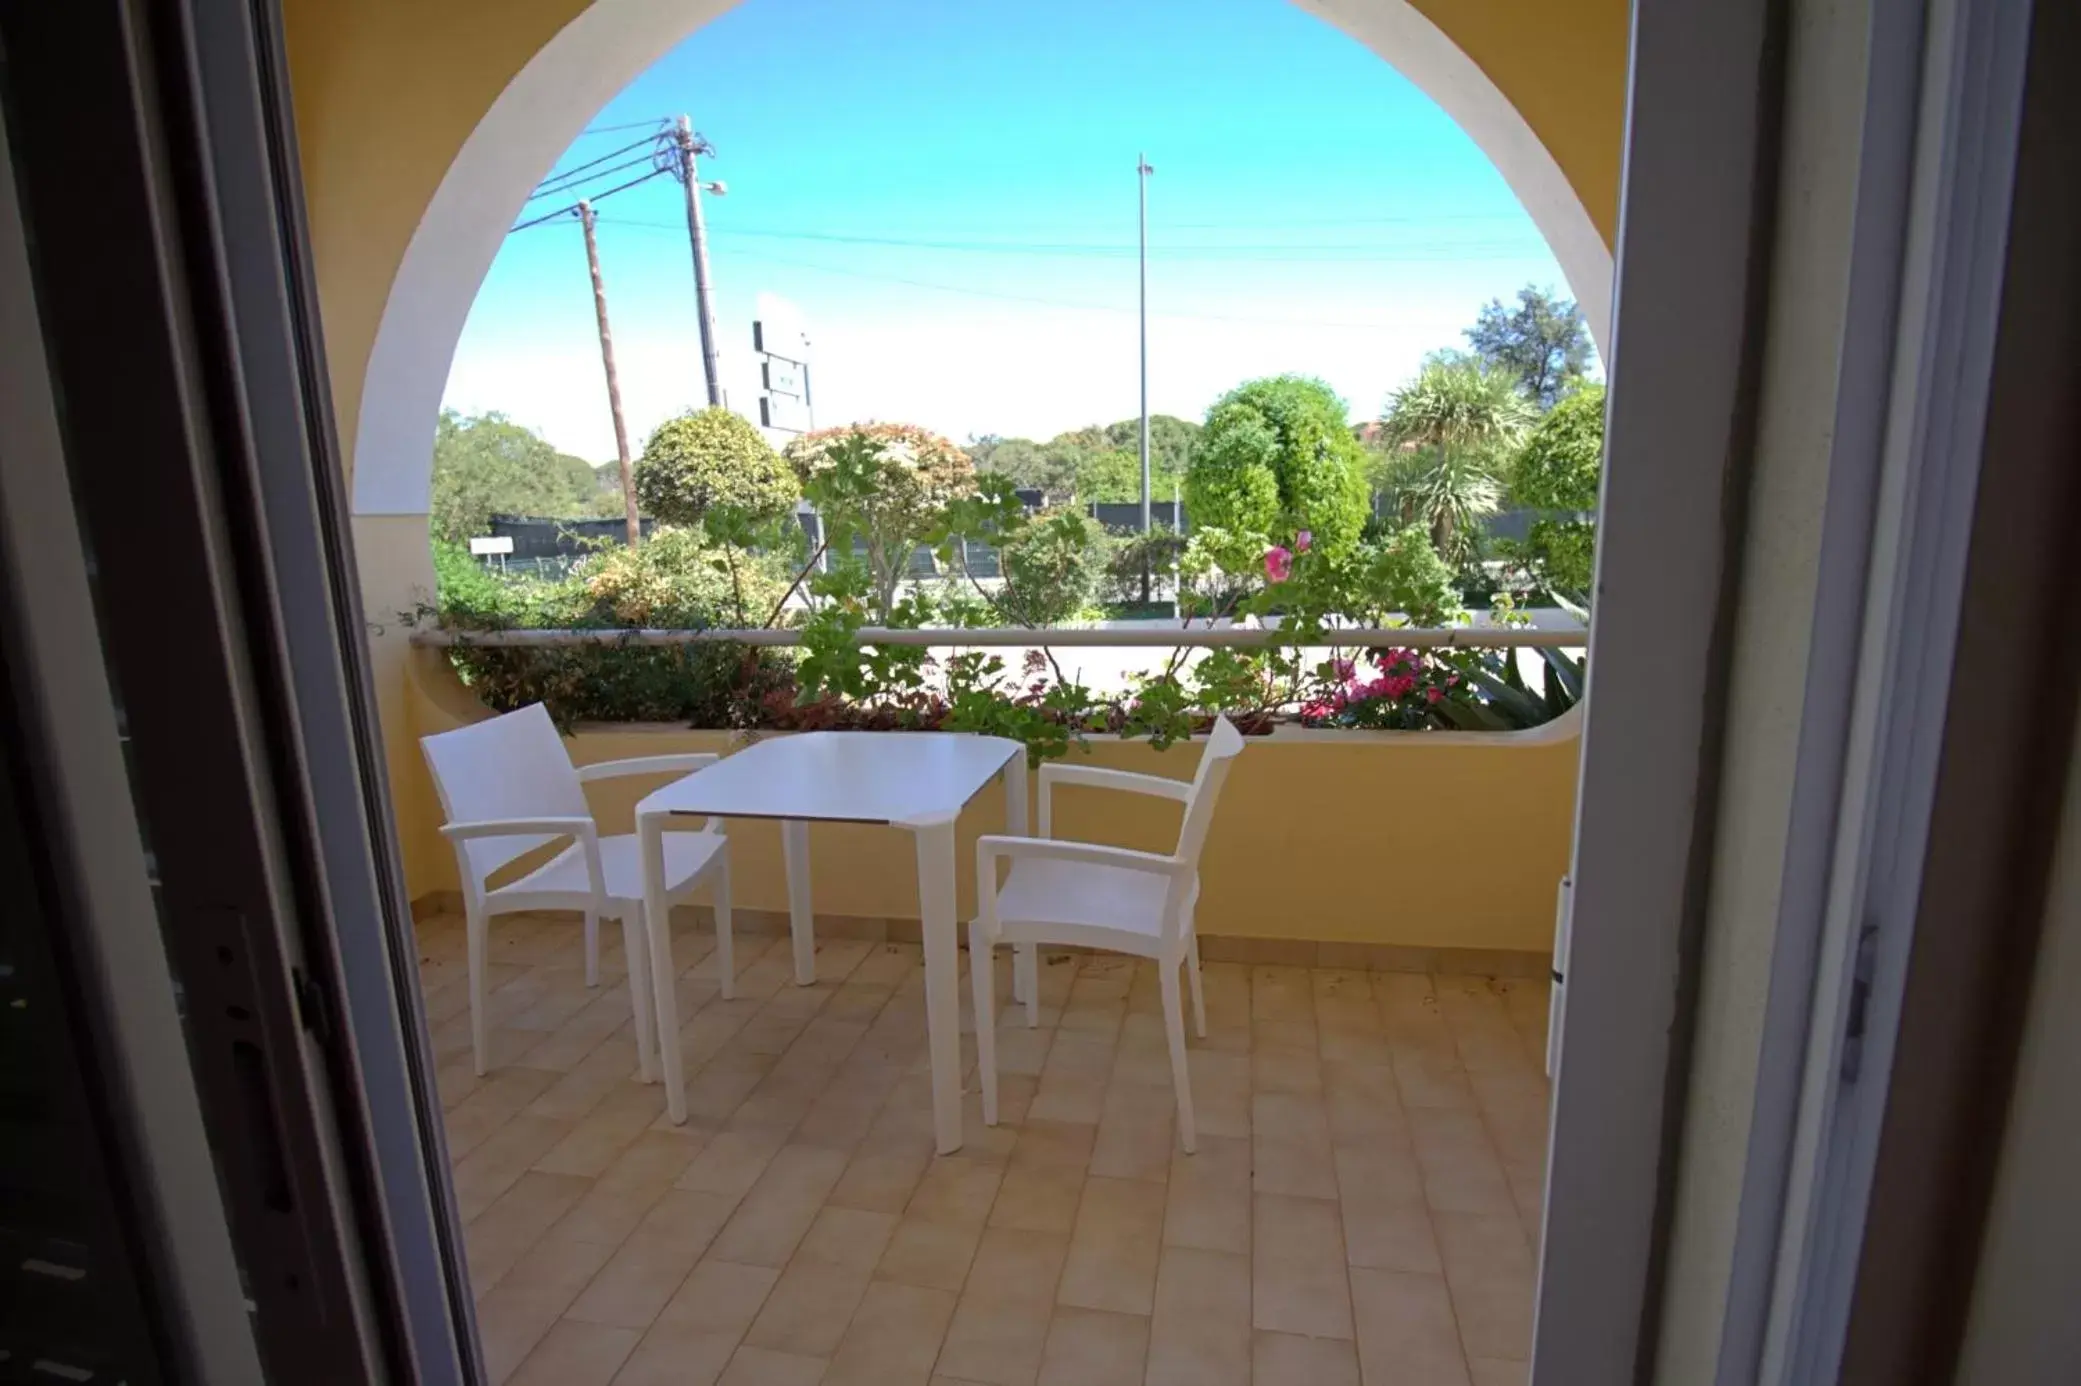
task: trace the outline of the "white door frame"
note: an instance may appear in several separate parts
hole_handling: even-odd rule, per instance
[[[1704,907],[1738,558],[1754,423],[1774,200],[1774,114],[1780,77],[1766,0],[1636,0],[1632,65],[1596,578],[1574,852],[1574,923],[1549,1152],[1533,1369],[1535,1386],[1630,1382],[1650,1355],[1670,1150],[1680,1109],[1688,995]]]

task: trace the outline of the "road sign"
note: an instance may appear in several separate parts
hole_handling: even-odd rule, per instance
[[[806,397],[806,369],[802,363],[775,357],[767,357],[762,364],[762,373],[765,390],[771,394],[788,396],[798,400]]]
[[[762,395],[760,402],[760,423],[768,429],[798,433],[810,431],[810,419],[806,405],[802,400],[783,395]]]
[[[500,556],[512,554],[515,542],[511,536],[498,536],[496,537],[476,537],[469,540],[469,550],[472,556]]]
[[[775,295],[760,292],[755,298],[754,347],[759,353],[805,363],[811,359],[808,333],[804,316],[794,304]]]

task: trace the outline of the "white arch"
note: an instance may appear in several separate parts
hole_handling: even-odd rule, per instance
[[[542,176],[605,104],[691,32],[732,7],[737,0],[594,0],[527,63],[481,119],[450,166],[416,229],[390,290],[368,362],[358,417],[352,483],[353,512],[358,516],[423,515],[428,510],[432,445],[445,381],[472,303],[515,216]],[[1613,261],[1586,209],[1530,126],[1473,61],[1406,0],[1294,0],[1365,44],[1420,88],[1468,133],[1501,172],[1551,246],[1600,350],[1607,349]]]

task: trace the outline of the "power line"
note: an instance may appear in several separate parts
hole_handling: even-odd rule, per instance
[[[586,180],[592,177],[604,176],[613,170],[599,169],[599,165],[639,149],[654,150],[655,141],[646,139],[632,142],[588,161],[561,171],[553,172],[542,180],[528,200],[532,201],[558,190],[558,186]],[[631,162],[647,162],[647,157]]]
[[[759,263],[796,268],[844,277],[880,281],[964,296],[1032,304],[1065,310],[1124,314],[1136,311],[1116,304],[1091,303],[959,286],[903,276],[848,269],[766,255],[740,253],[742,258]],[[1389,330],[1392,325],[1383,323],[1256,317],[1186,312],[1160,313],[1151,314],[1158,318],[1224,322],[1240,324],[1330,328],[1373,331]]]
[[[591,194],[587,200],[597,203],[608,197],[633,188],[670,173],[671,169],[653,169],[650,173],[597,193]],[[517,224],[509,229],[509,234],[539,226],[579,212],[576,202],[556,210]]]
[[[1488,258],[1509,259],[1532,247],[1515,242],[1493,240],[1478,242],[1429,242],[1392,251],[1337,257],[1334,252],[1371,250],[1368,246],[1328,243],[1156,246],[1151,249],[1159,258],[1219,262],[1275,261],[1319,263],[1421,263]],[[733,227],[713,230],[714,235],[971,253],[992,253],[1077,258],[1123,258],[1136,253],[1136,246],[1053,242],[975,242]],[[663,223],[616,217],[608,220],[617,225],[664,231],[679,229]],[[1432,252],[1412,255],[1412,249]]]
[[[587,127],[580,132],[581,136],[601,135],[639,129],[648,129],[662,132],[670,123],[670,117],[661,117],[653,121],[593,126]]]

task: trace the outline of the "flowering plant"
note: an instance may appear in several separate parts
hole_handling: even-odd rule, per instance
[[[1356,661],[1343,658],[1329,662],[1319,686],[1300,708],[1300,720],[1307,726],[1400,730],[1413,730],[1455,725],[1447,705],[1469,701],[1471,692],[1458,672],[1422,650],[1391,648],[1373,651],[1370,658],[1376,672],[1363,675]]]

